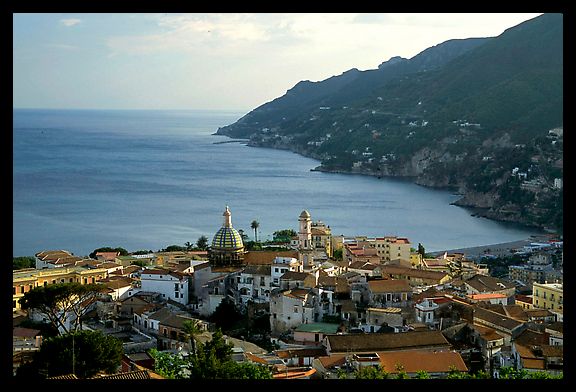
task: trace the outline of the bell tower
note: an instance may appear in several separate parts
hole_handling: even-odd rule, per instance
[[[311,268],[313,264],[312,261],[312,252],[313,248],[312,244],[311,221],[311,217],[307,210],[303,210],[299,217],[299,230],[298,234],[299,242],[298,248],[299,258],[300,263],[305,270]]]

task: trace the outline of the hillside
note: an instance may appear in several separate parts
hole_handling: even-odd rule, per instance
[[[427,49],[410,59],[394,57],[380,65],[377,70],[361,71],[354,69],[320,82],[301,81],[284,95],[253,110],[235,123],[218,129],[217,133],[239,138],[249,138],[252,145],[288,149],[319,159],[322,163],[316,170],[354,172],[378,176],[410,176],[417,184],[453,189],[463,196],[456,204],[475,208],[476,213],[490,218],[515,222],[527,225],[562,230],[563,216],[561,181],[563,175],[563,14],[545,14],[507,30],[497,37],[447,41]]]

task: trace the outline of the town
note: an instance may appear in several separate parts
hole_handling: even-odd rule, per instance
[[[247,250],[246,237],[232,226],[232,210],[226,206],[221,227],[204,250],[164,251],[123,255],[119,252],[99,251],[92,257],[79,257],[66,250],[42,250],[35,254],[35,268],[13,269],[13,375],[30,364],[48,339],[40,325],[53,323],[57,335],[79,330],[98,331],[122,340],[121,361],[113,371],[99,372],[89,378],[116,379],[187,378],[179,372],[170,376],[159,364],[159,357],[186,358],[218,336],[231,346],[231,360],[240,363],[249,363],[268,368],[273,379],[360,379],[377,370],[385,378],[420,378],[443,379],[464,375],[505,378],[515,375],[563,378],[563,241],[554,237],[515,248],[469,254],[464,251],[428,254],[423,245],[398,236],[366,237],[333,236],[328,224],[314,220],[306,209],[293,219],[298,230],[266,247]],[[101,286],[96,295],[88,297],[77,296],[71,307],[58,309],[52,315],[29,296],[36,290],[70,283]],[[81,379],[75,371],[60,372],[52,370],[43,373],[49,379]],[[494,262],[509,257],[518,261],[495,272]]]

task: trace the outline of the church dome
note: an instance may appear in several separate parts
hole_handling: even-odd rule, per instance
[[[242,239],[240,233],[235,229],[231,227],[221,227],[218,231],[213,238],[212,245],[212,249],[235,251],[241,251],[244,247]]]
[[[231,214],[227,205],[223,214],[224,218],[223,226],[217,231],[213,238],[212,245],[212,249],[218,251],[222,252],[222,251],[230,253],[242,252],[244,249],[242,238],[239,232],[232,227],[231,218]]]
[[[311,217],[311,216],[307,210],[303,210],[300,215],[300,218],[306,218],[306,219]]]

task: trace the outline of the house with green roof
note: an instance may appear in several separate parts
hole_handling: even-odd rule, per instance
[[[334,334],[338,332],[339,328],[339,324],[331,323],[318,322],[314,323],[302,324],[295,328],[294,333],[294,341],[304,344],[320,344],[325,335],[330,334]]]

